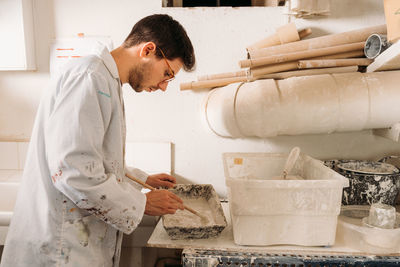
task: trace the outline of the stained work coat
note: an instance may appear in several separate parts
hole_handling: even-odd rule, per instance
[[[38,110],[29,148],[21,186],[2,257],[1,267],[44,266],[118,266],[123,232],[129,234],[136,228],[143,216],[146,198],[135,185],[126,180],[124,158],[125,134],[125,120],[122,93],[117,68],[114,60],[105,47],[99,46],[94,55],[76,60],[75,64],[68,64],[63,75],[54,81],[50,90],[46,92]],[[147,174],[137,169],[131,169],[130,173],[143,181],[147,178]]]

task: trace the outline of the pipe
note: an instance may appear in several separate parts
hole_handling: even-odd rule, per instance
[[[362,66],[367,66],[373,62],[373,60],[365,58],[352,58],[348,59],[327,59],[319,60],[321,59],[315,60],[302,60],[298,62],[298,68],[301,69],[325,68],[334,67],[355,66],[353,65]]]
[[[308,76],[325,74],[340,73],[344,73],[357,72],[358,70],[358,66],[350,66],[346,67],[333,67],[329,68],[313,69],[308,69],[292,71],[276,73],[269,74],[263,75],[256,77],[259,79],[284,79],[292,77]]]
[[[268,47],[274,46],[282,44],[296,41],[300,40],[299,32],[297,31],[295,23],[292,22],[282,26],[276,29],[276,33],[273,34],[247,47],[247,51],[252,50]]]
[[[294,42],[272,47],[249,51],[249,58],[256,58],[289,53],[304,51],[312,49],[324,48],[328,47],[341,45],[346,44],[366,41],[369,36],[374,33],[382,34],[386,34],[386,25],[378,25],[380,26],[375,26],[351,31],[342,33],[327,35],[319,37]]]
[[[211,88],[228,85],[229,84],[248,81],[250,79],[246,76],[238,76],[240,77],[235,77],[216,79],[212,80],[194,81],[180,84],[180,90],[187,90],[200,89]]]
[[[400,121],[400,93],[398,87],[400,71],[389,71],[391,72],[330,74],[298,77],[275,81],[271,79],[254,81],[247,83],[233,84],[211,91],[206,101],[205,112],[209,127],[220,136],[237,138],[254,136],[264,138],[280,135],[325,134],[335,132],[358,131],[365,129],[387,128]]]
[[[241,71],[233,72],[229,72],[216,74],[212,74],[200,76],[197,77],[198,81],[210,80],[226,78],[239,77],[248,76],[248,70],[243,70]]]
[[[287,62],[302,59],[317,57],[336,54],[358,50],[363,48],[366,42],[360,42],[354,43],[341,45],[330,47],[315,49],[304,51],[282,54],[259,58],[253,59],[240,60],[239,64],[241,68],[262,66],[267,65]]]
[[[319,57],[313,59],[339,59],[354,58],[365,57],[364,52],[363,50],[356,50],[354,51],[353,51],[337,54],[325,56]]]
[[[217,87],[225,86],[229,84],[240,82],[247,82],[254,81],[258,79],[280,79],[297,76],[302,76],[323,74],[336,73],[354,72],[358,70],[358,66],[350,66],[352,67],[334,68],[329,68],[306,70],[295,71],[289,72],[282,72],[276,73],[257,76],[249,76],[249,75],[208,80],[196,81],[185,83],[180,83],[180,90],[190,90],[205,89],[209,89]]]
[[[251,76],[256,77],[263,76],[269,74],[297,70],[298,68],[298,61],[294,61],[292,62],[280,63],[266,66],[251,68],[250,71]],[[360,56],[364,55],[364,54],[363,50],[357,50],[355,51],[347,52],[338,54],[334,54],[329,56],[325,56],[312,58],[313,59],[342,59]]]

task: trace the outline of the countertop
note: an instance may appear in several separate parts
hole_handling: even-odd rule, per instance
[[[381,253],[377,254],[367,253],[353,247],[350,247],[340,241],[336,241],[335,245],[330,247],[316,247],[294,246],[285,245],[275,246],[255,247],[257,246],[244,246],[236,245],[234,241],[228,203],[221,203],[228,223],[227,227],[223,230],[219,236],[215,238],[187,240],[173,240],[169,237],[162,224],[162,220],[159,220],[147,244],[148,247],[166,248],[185,249],[196,249],[219,250],[231,251],[250,252],[279,253],[285,253],[289,254],[294,253],[298,255],[326,255],[375,256],[384,256],[388,255],[393,256],[400,256],[400,253]],[[337,231],[337,237],[341,234]],[[340,240],[340,238],[336,238],[336,240]]]

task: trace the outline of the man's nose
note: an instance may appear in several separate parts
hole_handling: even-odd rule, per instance
[[[166,91],[168,84],[168,82],[163,82],[159,84],[159,86],[160,90],[165,91]]]

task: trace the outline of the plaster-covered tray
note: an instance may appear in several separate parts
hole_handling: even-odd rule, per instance
[[[225,217],[218,197],[212,185],[210,184],[195,185],[185,184],[178,184],[176,187],[169,190],[177,195],[183,200],[185,205],[193,209],[206,218],[205,219],[195,215],[186,210],[179,210],[174,214],[170,214],[162,216],[164,227],[171,239],[200,239],[214,237],[218,236],[227,225],[227,222]]]

